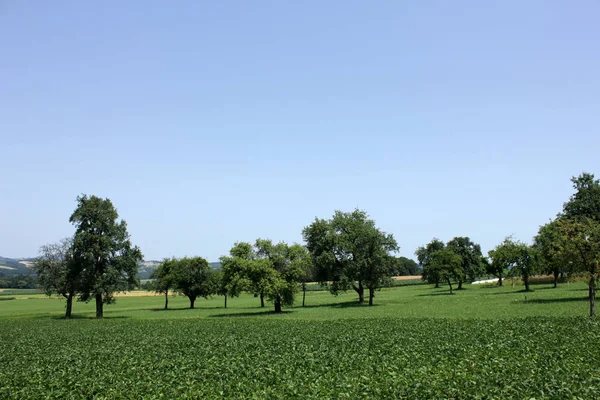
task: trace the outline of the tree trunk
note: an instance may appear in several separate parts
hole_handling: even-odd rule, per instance
[[[554,271],[554,278],[553,282],[554,284],[554,288],[557,288],[557,283],[559,275],[559,272],[558,271]]]
[[[590,317],[596,316],[595,315],[595,279],[593,276],[590,278],[589,285],[589,291],[590,311]]]
[[[353,288],[357,293],[359,297],[359,304],[364,304],[364,287],[361,281],[358,282],[358,287],[353,284]]]
[[[449,278],[447,280],[450,290],[450,294],[453,294],[451,282]]]
[[[227,308],[227,299],[228,297],[226,293],[224,296],[224,308]]]
[[[374,288],[369,288],[369,306],[372,306],[373,304],[374,292]]]
[[[66,309],[65,318],[71,318],[72,316],[72,310],[73,298],[73,294],[68,294],[66,301]]]
[[[461,280],[459,280],[457,290],[461,290],[463,289],[462,286],[463,281]]]
[[[499,282],[498,286],[501,287],[503,286],[502,274],[500,272],[499,277]]]
[[[103,318],[103,302],[102,295],[103,294],[99,293],[95,295],[96,309],[96,318]]]
[[[194,305],[196,298],[196,296],[188,296],[190,301],[190,309],[194,309]]]
[[[261,293],[260,296],[261,308],[264,308],[265,307],[264,302],[264,294]]]
[[[168,291],[169,290],[165,291],[165,302],[164,309],[167,310],[168,308]]]
[[[281,313],[282,311],[281,303],[281,299],[278,295],[275,299],[274,304],[274,309],[275,313]]]
[[[302,307],[305,307],[306,288],[306,283],[304,283],[302,284],[303,292]]]
[[[526,291],[530,291],[529,281],[529,277],[530,276],[526,275],[522,278],[524,278],[525,289]]]
[[[440,286],[440,284],[439,279],[436,279],[435,282],[435,288],[439,288]]]

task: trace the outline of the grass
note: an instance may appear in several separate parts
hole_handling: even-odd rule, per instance
[[[228,300],[228,309],[223,309],[222,298],[196,301],[197,309],[187,310],[187,298],[170,297],[171,310],[162,311],[164,297],[126,297],[105,308],[105,320],[93,320],[94,304],[74,303],[75,320],[63,321],[64,300],[26,294],[0,304],[0,398],[274,398],[600,398],[600,374],[596,366],[599,355],[600,323],[588,317],[587,291],[584,283],[562,284],[557,290],[546,284],[533,285],[534,291],[525,293],[507,283],[503,288],[475,285],[450,296],[446,288],[434,289],[428,285],[398,287],[377,292],[375,307],[358,306],[352,293],[337,296],[315,291],[307,293],[307,307],[292,307],[279,316],[259,307],[259,300],[248,295]]]

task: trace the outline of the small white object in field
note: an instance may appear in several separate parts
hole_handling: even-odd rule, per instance
[[[495,279],[491,279],[485,280],[475,281],[471,283],[473,284],[479,284],[490,283],[494,283],[498,282],[498,279],[496,277]]]

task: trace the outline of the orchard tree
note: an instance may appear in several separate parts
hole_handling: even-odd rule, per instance
[[[63,296],[66,300],[66,310],[65,317],[71,319],[73,299],[77,294],[80,286],[79,277],[79,272],[73,262],[72,243],[72,238],[66,238],[58,243],[45,245],[40,248],[40,256],[34,261],[34,269],[37,276],[38,282],[45,293],[49,296],[53,294],[57,294]]]
[[[172,277],[175,290],[189,298],[190,304],[190,309],[194,308],[195,302],[198,297],[206,298],[215,293],[214,281],[211,275],[212,270],[209,265],[206,259],[199,257],[185,257],[174,262],[171,268]]]
[[[485,267],[486,272],[495,276],[498,278],[498,286],[501,287],[503,286],[503,279],[507,265],[498,257],[494,257],[494,250],[490,250],[488,253],[489,256],[488,259],[482,258],[482,262]]]
[[[302,307],[305,307],[305,303],[307,286],[307,282],[311,282],[314,281],[314,268],[310,254],[305,246],[298,244],[294,244],[288,247],[288,256],[290,263],[296,264],[301,271],[298,281],[300,283],[303,294],[302,303]]]
[[[442,279],[440,271],[437,264],[433,265],[431,263],[432,258],[435,253],[444,249],[446,244],[437,238],[433,238],[432,241],[425,246],[420,247],[415,251],[418,261],[422,268],[422,279],[430,283],[435,284],[435,288],[439,288],[440,280]]]
[[[299,245],[295,245],[289,246],[283,242],[273,244],[271,240],[261,239],[257,239],[255,244],[257,259],[254,263],[264,265],[260,268],[269,271],[264,289],[268,300],[274,303],[274,311],[279,314],[282,310],[282,305],[287,306],[293,305],[294,300],[298,287],[297,283],[303,272],[307,257],[302,254],[303,246]]]
[[[172,273],[173,266],[178,261],[174,259],[166,259],[162,261],[159,265],[152,273],[150,278],[153,279],[151,287],[154,292],[165,295],[165,301],[164,310],[168,309],[168,299],[169,291],[174,288],[174,281]]]
[[[470,237],[455,237],[447,243],[446,248],[461,257],[461,273],[455,276],[458,283],[458,290],[464,289],[462,286],[464,281],[468,281],[472,282],[484,272],[484,265],[482,262],[482,254],[480,245],[471,241]]]
[[[560,223],[558,219],[548,223],[540,228],[538,234],[533,241],[540,254],[542,263],[540,267],[541,273],[553,274],[553,280],[554,288],[556,288],[559,276],[573,269],[572,262],[567,256],[568,254],[564,248],[564,232],[561,228]]]
[[[399,257],[393,257],[392,261],[394,265],[394,274],[398,276],[409,276],[418,275],[420,271],[419,270],[419,265],[413,260],[406,257],[401,256]]]
[[[317,279],[322,283],[330,283],[330,290],[333,294],[353,288],[358,295],[360,304],[364,303],[364,292],[366,287],[369,291],[369,305],[373,305],[374,291],[382,287],[393,274],[393,264],[390,260],[390,253],[397,252],[399,248],[393,236],[378,229],[373,220],[369,219],[365,211],[356,209],[352,212],[335,211],[334,216],[329,220],[317,219],[303,230],[303,236],[313,261]]]
[[[110,200],[93,196],[82,195],[77,198],[78,205],[69,220],[76,228],[72,246],[74,267],[79,272],[80,292],[79,300],[87,302],[95,298],[97,318],[103,318],[103,305],[114,302],[114,293],[133,289],[139,284],[136,276],[138,269],[138,265],[143,259],[142,253],[138,247],[132,245],[125,220],[120,220],[117,211]]]
[[[579,218],[578,220],[566,219],[559,221],[558,225],[563,235],[561,242],[562,248],[565,257],[571,259],[576,267],[576,272],[586,273],[588,280],[590,311],[590,316],[595,316],[595,294],[597,282],[600,278],[600,223],[590,218]]]
[[[584,219],[588,218],[600,223],[600,180],[595,179],[594,175],[589,173],[584,172],[577,177],[573,177],[571,180],[576,191],[563,206],[563,212],[559,215],[559,219]]]
[[[540,260],[540,256],[538,250],[534,247],[518,241],[514,241],[511,237],[507,237],[503,242],[490,252],[492,263],[508,269],[510,276],[516,276],[521,277],[525,285],[525,290],[530,292],[529,278],[539,270]]]
[[[440,279],[447,282],[450,290],[450,294],[453,294],[452,283],[453,280],[458,281],[464,275],[464,271],[462,267],[463,261],[461,257],[448,248],[432,253],[432,255],[428,266],[434,270],[438,271]]]
[[[252,245],[245,242],[234,243],[234,245],[230,251],[230,256],[223,256],[220,258],[222,278],[221,279],[221,290],[224,294],[225,298],[225,309],[227,305],[227,297],[236,297],[240,295],[242,291],[251,288],[252,284],[246,276],[247,264],[251,262],[255,257]]]

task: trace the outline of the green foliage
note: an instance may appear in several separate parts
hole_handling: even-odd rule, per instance
[[[34,289],[38,287],[37,276],[29,274],[25,275],[12,275],[6,276],[0,272],[0,288],[30,289]]]
[[[201,257],[185,257],[181,259],[173,259],[168,262],[170,272],[169,277],[175,290],[189,298],[190,304],[190,308],[194,308],[195,300],[199,297],[207,298],[216,292],[215,282],[211,276],[212,270],[209,266],[207,260]]]
[[[589,218],[600,223],[600,180],[595,179],[593,174],[583,172],[580,176],[572,178],[573,186],[576,191],[564,205],[562,214],[558,214],[560,219],[572,219]]]
[[[465,275],[462,265],[463,265],[461,257],[448,248],[445,248],[432,254],[428,267],[437,272],[439,275],[440,280],[445,281],[448,283],[450,289],[450,293],[452,293],[452,286],[451,282],[460,280]]]
[[[530,290],[529,283],[529,278],[540,270],[540,257],[539,250],[534,246],[529,246],[526,244],[518,241],[514,241],[511,237],[506,237],[504,241],[489,252],[493,265],[503,269],[508,269],[508,276],[519,277],[524,280],[526,292]]]
[[[599,355],[600,323],[580,318],[542,318],[502,320],[402,319],[386,317],[375,319],[322,321],[286,320],[261,318],[216,319],[204,324],[194,320],[106,320],[101,323],[91,320],[80,320],[74,323],[52,320],[13,320],[0,323],[0,383],[0,399],[67,398],[245,398],[249,399],[396,398],[434,399],[443,398],[503,399],[542,398],[572,398],[591,399],[600,397],[600,376],[595,372]]]
[[[432,265],[431,261],[435,253],[444,249],[446,244],[437,238],[433,238],[432,241],[425,246],[419,247],[415,252],[419,263],[422,267],[422,279],[430,283],[434,284],[438,287],[441,280],[441,272],[438,268],[439,265]]]
[[[418,275],[420,272],[419,265],[413,260],[406,257],[401,256],[399,257],[392,257],[393,269],[393,274],[397,276],[407,276]]]
[[[330,220],[317,219],[310,225],[304,228],[303,235],[314,264],[317,278],[320,282],[331,282],[330,290],[333,294],[353,288],[359,296],[359,303],[364,302],[364,287],[369,288],[369,305],[373,304],[374,290],[385,286],[389,278],[394,275],[394,264],[389,253],[398,251],[399,247],[393,236],[378,229],[373,220],[369,219],[365,211],[357,209],[350,213],[336,211]]]
[[[484,265],[482,261],[482,252],[479,244],[472,242],[469,237],[455,237],[447,243],[446,248],[461,257],[461,267],[460,273],[457,274],[455,279],[458,281],[460,290],[462,287],[462,283],[466,281],[471,282],[473,281],[484,272]]]
[[[75,225],[76,231],[73,240],[73,275],[78,276],[79,284],[80,300],[85,301],[96,300],[97,312],[97,317],[103,317],[103,303],[112,303],[114,292],[133,290],[138,284],[136,276],[138,269],[138,263],[142,261],[143,257],[139,248],[132,245],[125,220],[118,221],[119,216],[111,201],[94,196],[81,195],[77,199],[78,205],[70,218],[70,222]]]

